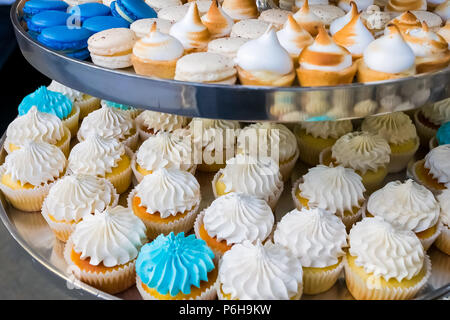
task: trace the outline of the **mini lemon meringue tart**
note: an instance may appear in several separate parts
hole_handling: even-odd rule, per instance
[[[450,18],[443,27],[438,30],[440,31],[436,32],[443,37],[447,42],[448,44],[449,49],[450,47]]]
[[[421,23],[419,19],[418,19],[416,15],[410,11],[405,11],[405,12],[395,18],[390,22],[398,27],[403,36],[408,33],[409,30],[421,27]]]
[[[319,164],[320,153],[325,149],[333,146],[337,139],[353,130],[353,126],[351,120],[344,120],[340,121],[305,121],[301,122],[294,127],[294,133],[296,137],[299,148],[299,156],[300,160],[311,166]]]
[[[439,223],[440,207],[431,191],[410,179],[404,182],[396,181],[389,182],[382,188],[373,193],[368,199],[365,217],[381,216],[388,222],[398,227],[413,231],[419,239],[426,251],[432,245],[441,232]]]
[[[170,29],[170,35],[180,41],[183,46],[186,53],[198,52],[202,51],[206,51],[208,43],[210,39],[210,34],[207,27],[203,24],[201,20],[196,1],[189,5],[189,9],[183,19],[175,23]]]
[[[277,34],[273,27],[269,26],[267,30],[261,37],[247,42],[238,49],[236,59],[238,74],[241,84],[246,85],[256,85],[291,86],[295,78],[295,72],[291,56],[282,46],[277,38]],[[265,55],[260,55],[261,51]]]
[[[43,142],[28,140],[21,145],[21,148],[13,152],[6,157],[4,164],[0,166],[0,189],[13,207],[23,211],[37,211],[41,210],[42,204],[49,191],[52,184],[65,173],[67,162],[66,158],[60,149],[53,145]]]
[[[305,0],[302,7],[295,13],[293,17],[301,28],[305,29],[307,31],[314,37],[319,33],[319,29],[324,26],[322,20],[310,10],[308,0]]]
[[[274,233],[274,243],[285,247],[292,251],[295,256],[299,259],[303,270],[303,293],[312,295],[321,293],[330,289],[336,282],[343,269],[343,258],[345,254],[343,249],[347,247],[347,234],[345,226],[341,220],[330,212],[320,208],[310,209],[303,209],[299,210],[295,209],[284,215],[278,224]]]
[[[176,63],[184,53],[184,48],[181,42],[171,35],[160,33],[156,28],[156,23],[153,23],[150,33],[146,36],[138,40],[134,45],[131,59],[134,69],[137,74],[157,77],[165,79],[174,79]]]
[[[441,233],[435,242],[435,246],[441,251],[450,256],[450,189],[447,189],[437,196],[441,210],[440,215],[440,220],[442,224],[441,227]]]
[[[92,134],[83,141],[74,146],[71,151],[69,157],[68,169],[71,174],[85,174],[105,178],[111,182],[119,194],[125,192],[131,184],[132,173],[131,164],[132,152],[116,139],[103,137],[96,134]]]
[[[354,169],[362,177],[362,181],[368,193],[369,194],[378,189],[386,176],[388,172],[387,167],[390,161],[391,150],[387,141],[381,136],[367,132],[356,131],[347,134],[338,139],[331,149],[324,149],[320,155],[320,163],[327,165],[331,163],[335,165],[342,165],[345,167]]]
[[[236,244],[246,241],[254,242],[258,240],[265,241],[269,236],[273,229],[274,223],[274,215],[269,205],[264,200],[254,196],[243,193],[235,193],[233,192],[216,199],[205,209],[197,216],[194,226],[194,230],[197,238],[203,239],[216,255],[219,258]]]
[[[410,76],[416,74],[415,57],[414,53],[405,41],[396,25],[390,24],[386,27],[385,35],[371,42],[364,51],[363,57],[359,62],[357,77],[359,82],[367,82],[397,79]]]
[[[431,150],[425,157],[425,158],[414,163],[411,172],[415,180],[424,185],[435,194],[439,194],[443,190],[448,188],[450,181],[450,160],[450,144],[439,146]]]
[[[355,222],[359,220],[364,210],[365,202],[364,192],[365,188],[362,182],[362,178],[352,169],[341,166],[329,167],[323,165],[319,165],[309,169],[308,173],[293,183],[292,196],[297,209],[321,208],[334,214],[340,218],[349,231]]]
[[[212,39],[224,37],[228,36],[231,32],[232,26],[234,25],[234,21],[221,7],[218,3],[217,0],[213,0],[211,5],[208,11],[205,15],[201,17],[202,22],[208,29]]]
[[[147,138],[135,154],[132,161],[132,170],[138,182],[141,182],[144,176],[151,174],[155,171],[162,168],[175,168],[195,174],[196,166],[192,160],[192,150],[191,137],[188,135],[184,136],[164,131],[161,131]]]
[[[223,9],[230,17],[236,21],[242,20],[249,19],[257,18],[259,14],[258,9],[254,0],[224,0],[222,4]]]
[[[220,265],[219,274],[219,284],[217,290],[219,300],[299,300],[303,292],[303,277],[302,266],[299,259],[295,257],[292,251],[278,244],[274,244],[269,240],[263,245],[259,239],[253,245],[249,240],[235,245],[223,255]]]
[[[431,138],[436,136],[437,131],[441,125],[449,121],[450,121],[450,97],[430,105],[426,105],[419,109],[414,113],[414,120],[421,143],[423,146],[427,146]]]
[[[218,171],[214,177],[212,185],[214,196],[217,198],[231,192],[241,192],[256,196],[266,200],[273,211],[283,190],[284,186],[282,178],[277,164],[271,157],[255,157],[244,154],[239,154],[227,161],[225,168]]]
[[[426,283],[431,273],[431,263],[429,258],[425,253],[419,239],[412,231],[395,227],[380,217],[364,219],[353,227],[349,235],[349,250],[344,261],[345,278],[348,289],[355,299],[360,300],[404,300],[413,298]]]
[[[419,147],[420,143],[415,127],[410,118],[404,112],[396,112],[378,116],[373,116],[365,118],[361,126],[361,130],[381,135],[389,144],[391,151],[390,162],[388,166],[388,172],[393,173],[401,171],[406,168],[407,165],[412,158]]]
[[[18,149],[29,140],[48,143],[56,146],[67,156],[70,150],[70,143],[71,137],[70,130],[62,124],[62,121],[55,115],[47,113],[39,112],[34,105],[27,113],[14,119],[8,126],[6,132],[6,138],[4,143],[4,147],[7,152],[10,153]]]
[[[319,33],[313,43],[302,51],[299,58],[299,68],[297,68],[297,75],[301,86],[326,86],[352,83],[357,69],[357,63],[352,61],[352,56],[348,50],[336,44],[328,34],[324,27],[319,27]]]
[[[74,276],[85,283],[103,291],[113,294],[121,292],[133,286],[136,280],[135,265],[139,250],[148,241],[145,232],[145,226],[138,218],[134,216],[130,209],[119,206],[109,207],[102,211],[96,210],[94,215],[86,215],[83,219],[75,228],[64,248],[64,258]]]
[[[417,11],[426,11],[427,9],[427,0],[389,0],[385,8],[386,11],[402,13],[401,12],[416,10]]]
[[[358,15],[358,8],[355,2],[351,0],[350,5],[350,10],[343,16],[334,20],[330,25],[329,29],[330,33],[332,36],[340,30],[351,21],[354,17]]]
[[[200,186],[195,177],[188,172],[173,168],[161,168],[149,175],[146,175],[143,179],[130,193],[128,197],[128,206],[133,212],[138,217],[143,221],[147,228],[147,235],[150,239],[154,239],[161,233],[168,235],[172,230],[174,233],[185,232],[189,232],[193,227],[198,211],[201,199]]]

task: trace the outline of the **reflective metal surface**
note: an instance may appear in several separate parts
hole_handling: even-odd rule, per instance
[[[450,67],[435,73],[416,76],[393,81],[367,84],[356,83],[342,86],[313,88],[309,87],[264,87],[233,85],[219,85],[156,79],[134,74],[133,69],[113,70],[100,67],[89,62],[73,59],[42,46],[28,35],[20,21],[21,9],[27,0],[18,0],[11,8],[11,19],[14,26],[18,43],[25,58],[38,70],[47,76],[75,89],[97,97],[152,110],[189,116],[247,121],[261,121],[268,120],[282,122],[293,122],[307,120],[334,120],[364,117],[370,115],[395,111],[413,109],[435,101],[441,100],[450,96]],[[260,0],[260,8],[269,4],[270,0]]]

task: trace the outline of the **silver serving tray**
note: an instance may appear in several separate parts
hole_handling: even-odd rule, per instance
[[[355,108],[357,102],[368,99],[379,101],[386,95],[397,94],[403,99],[402,111],[414,109],[425,104],[441,100],[450,96],[450,67],[435,73],[419,75],[398,80],[367,84],[357,83],[339,86],[315,88],[309,87],[266,87],[234,85],[219,85],[156,79],[135,74],[132,68],[120,70],[112,70],[97,66],[92,63],[71,58],[43,46],[29,36],[21,19],[23,6],[27,0],[18,0],[12,5],[11,18],[19,46],[24,56],[32,66],[48,77],[80,91],[101,98],[133,106],[162,112],[179,114],[187,116],[246,121],[260,121],[297,122],[314,117],[314,120],[333,120],[357,118],[370,115],[394,111],[393,107],[389,109],[381,108],[370,110]],[[307,101],[317,93],[328,101],[328,107],[317,108]],[[259,0],[259,8],[268,8],[267,0]]]
[[[117,295],[111,295],[92,287],[77,280],[71,275],[63,258],[64,243],[56,239],[40,212],[23,212],[12,207],[6,200],[2,192],[0,192],[0,218],[12,236],[29,255],[52,273],[66,282],[67,290],[74,290],[81,298],[89,295],[108,300],[122,299],[133,300],[141,298],[135,286]],[[450,296],[450,257],[433,247],[428,250],[432,263],[432,274],[427,284],[416,299],[436,299]],[[275,211],[277,222],[285,214],[295,207],[291,196],[291,182],[296,180],[307,171],[308,167],[299,161],[294,169],[295,173],[286,184]],[[346,287],[343,273],[338,281],[331,289],[324,293],[312,296],[304,295],[301,299],[312,300],[334,299],[347,300],[354,299]],[[211,183],[214,175],[197,172],[196,176],[201,186],[202,194],[201,210],[209,205],[214,199]],[[5,135],[0,139],[0,165],[4,162],[6,152],[3,147]],[[405,178],[405,173],[390,175],[385,181],[390,181]],[[127,193],[121,195],[119,204],[126,206]]]

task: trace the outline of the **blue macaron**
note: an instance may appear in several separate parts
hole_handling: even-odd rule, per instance
[[[64,11],[64,13],[67,9],[69,5],[65,2],[60,0],[30,0],[25,3],[23,10],[24,15],[24,19],[28,22],[33,16],[41,12],[49,10]]]
[[[47,47],[60,52],[74,58],[84,60],[89,57],[89,52],[87,48],[87,39],[94,33],[82,27],[74,28],[63,26],[52,27],[43,29],[37,40]]]
[[[39,13],[35,15],[29,20],[27,24],[29,33],[32,37],[36,39],[43,29],[50,27],[57,26],[66,25],[67,20],[70,16],[67,12],[61,11],[50,10],[48,11],[44,11]]]
[[[112,2],[110,6],[112,14],[117,17],[121,17],[130,23],[132,23],[137,20],[141,19],[150,18],[156,18],[157,14],[155,10],[149,6],[142,0],[117,0]]]
[[[103,4],[95,2],[89,2],[91,3],[86,3],[71,7],[68,11],[75,19],[79,19],[81,23],[88,19],[92,17],[101,16],[106,16],[111,15],[111,11],[109,7]]]
[[[83,24],[83,27],[94,33],[96,33],[105,30],[115,28],[129,28],[130,24],[128,22],[121,18],[112,16],[96,16],[98,17],[93,17],[85,20]]]

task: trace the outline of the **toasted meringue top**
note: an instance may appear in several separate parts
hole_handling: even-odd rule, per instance
[[[281,30],[277,32],[277,36],[280,43],[288,52],[290,54],[297,57],[305,47],[313,43],[313,39],[311,35],[304,29],[299,26],[291,14],[284,26]]]
[[[319,32],[319,28],[324,25],[324,24],[321,19],[310,10],[308,0],[305,0],[305,1],[302,7],[293,16],[296,21],[299,25],[300,26],[309,32],[312,36],[316,36]]]
[[[346,49],[336,44],[328,34],[324,27],[320,27],[318,35],[312,45],[309,46],[302,51],[299,58],[300,67],[306,69],[328,71],[338,71],[350,67],[352,64],[352,56]]]
[[[177,22],[171,27],[170,31],[170,35],[178,39],[182,44],[185,49],[205,48],[210,38],[210,34],[207,27],[202,23],[197,6],[196,2],[193,2],[189,7],[189,9],[183,19]]]
[[[353,0],[350,4],[351,5],[351,9],[343,16],[334,20],[331,24],[330,27],[330,31],[331,35],[333,35],[340,30],[346,25],[357,15],[358,15],[358,9],[356,4]]]
[[[427,25],[424,21],[422,24],[422,28],[418,28],[414,29],[408,31],[405,37],[406,42],[410,46],[414,53],[416,57],[427,57],[445,54],[448,54],[448,43],[443,37],[436,33],[429,30]]]
[[[447,0],[438,5],[434,11],[434,13],[438,14],[444,21],[448,21],[450,18],[450,1]]]
[[[450,21],[448,21],[445,26],[442,27],[438,32],[438,34],[442,36],[447,42],[448,43],[448,47],[450,50]]]
[[[420,28],[421,26],[420,20],[411,12],[410,11],[406,11],[399,16],[392,20],[391,23],[396,25],[402,33],[404,33],[409,30],[412,29],[416,28]]]
[[[224,10],[229,16],[235,20],[239,20],[255,18],[258,16],[258,11],[255,0],[224,0],[222,6]]]
[[[403,12],[409,10],[426,10],[427,8],[427,1],[425,0],[390,0],[384,10],[398,12]]]
[[[338,5],[340,8],[347,12],[351,10],[351,2],[355,2],[359,10],[362,11],[366,10],[369,6],[374,4],[374,0],[339,0]]]
[[[214,0],[211,5],[208,11],[201,19],[203,23],[208,29],[211,35],[211,37],[215,38],[224,37],[230,34],[234,21],[222,8],[218,5],[217,0]]]

